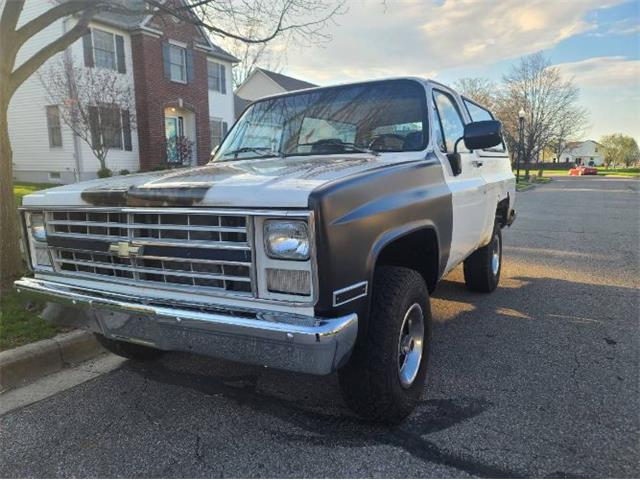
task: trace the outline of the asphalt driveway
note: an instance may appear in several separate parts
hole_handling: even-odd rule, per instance
[[[370,426],[353,417],[341,401],[336,376],[316,377],[266,370],[180,354],[169,354],[162,360],[151,364],[124,363],[121,368],[0,417],[0,476],[7,477],[97,476],[192,477],[443,477],[447,476],[630,477],[640,475],[640,398],[638,384],[640,293],[640,182],[631,179],[563,178],[518,196],[518,222],[505,233],[505,255],[501,289],[489,296],[466,292],[459,268],[439,286],[432,303],[435,325],[428,385],[416,413],[396,430]]]

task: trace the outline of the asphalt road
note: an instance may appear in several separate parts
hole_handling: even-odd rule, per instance
[[[518,196],[519,219],[506,233],[502,287],[492,295],[470,294],[464,289],[459,268],[439,286],[432,303],[435,325],[428,385],[416,413],[400,428],[390,429],[367,425],[351,415],[340,398],[336,376],[314,377],[261,369],[179,354],[169,354],[161,361],[149,364],[124,363],[120,368],[32,404],[6,413],[0,419],[0,475],[6,477],[98,476],[191,477],[471,477],[636,477],[640,475],[640,398],[638,384],[640,293],[640,181],[604,178],[564,178]]]

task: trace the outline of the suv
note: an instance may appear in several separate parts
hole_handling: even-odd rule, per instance
[[[15,282],[18,289],[46,299],[45,319],[90,330],[109,351],[133,359],[149,359],[173,349],[292,371],[323,375],[337,371],[347,405],[364,418],[389,424],[398,423],[411,413],[424,388],[431,331],[430,294],[444,275],[463,262],[466,285],[473,291],[492,292],[499,283],[502,253],[501,229],[513,222],[514,180],[498,123],[486,109],[436,82],[411,77],[303,90],[262,99],[248,106],[207,165],[196,168],[137,174],[58,187],[26,196],[21,213],[32,276]]]

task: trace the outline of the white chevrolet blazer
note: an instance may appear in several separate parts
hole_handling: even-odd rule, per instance
[[[131,359],[148,359],[170,350],[191,352],[242,362],[320,375],[337,371],[345,400],[357,414],[377,422],[398,423],[410,414],[425,385],[431,332],[430,294],[442,277],[462,262],[468,289],[490,293],[499,283],[502,260],[502,229],[514,222],[515,183],[499,124],[490,111],[436,82],[414,78],[401,78],[303,90],[262,99],[248,106],[207,165],[97,180],[44,190],[25,197],[22,213],[26,247],[33,274],[16,282],[17,289],[48,300],[43,314],[48,320],[92,330],[107,349]]]

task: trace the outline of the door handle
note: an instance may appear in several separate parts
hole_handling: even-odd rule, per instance
[[[471,162],[473,166],[475,166],[477,168],[481,167],[483,164],[483,162],[481,161],[475,160]]]

